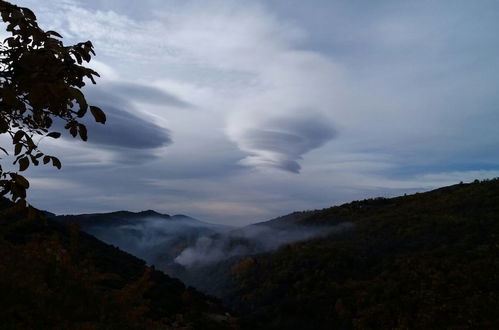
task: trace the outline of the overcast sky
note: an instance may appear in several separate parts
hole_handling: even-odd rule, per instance
[[[499,176],[499,1],[486,1],[301,1],[297,0],[253,1],[217,0],[210,1],[128,0],[25,0],[13,2],[33,9],[43,28],[61,32],[66,43],[91,40],[98,55],[91,64],[102,76],[97,85],[85,88],[90,104],[99,105],[109,115],[106,126],[89,123],[89,143],[68,138],[42,141],[41,149],[60,157],[64,165],[62,171],[46,166],[27,172],[32,184],[30,199],[35,206],[57,213],[73,213],[152,209],[170,214],[184,213],[206,221],[239,225],[265,220],[297,210],[322,208],[358,199],[423,191],[454,183]]]

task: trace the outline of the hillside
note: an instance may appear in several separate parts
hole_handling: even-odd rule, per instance
[[[287,245],[277,251],[222,263],[218,268],[218,275],[228,277],[224,292],[216,292],[230,306],[235,309],[247,324],[247,328],[272,329],[491,329],[499,326],[499,206],[499,180],[456,185],[418,194],[388,199],[378,198],[354,202],[318,211],[300,212],[272,220],[271,226],[285,226],[288,222],[297,225],[332,225],[347,222],[353,223],[353,229],[340,234]]]
[[[50,214],[54,219],[60,222],[72,223],[76,223],[84,228],[99,227],[113,227],[127,225],[133,225],[142,220],[147,219],[161,219],[167,222],[176,223],[181,222],[192,226],[208,228],[222,228],[226,229],[231,228],[230,226],[220,225],[203,222],[194,218],[185,215],[179,214],[171,216],[167,214],[162,214],[152,210],[147,210],[138,212],[120,211],[105,213],[95,213],[71,215],[58,215]]]
[[[499,322],[499,179],[455,185],[423,193],[393,198],[377,198],[354,202],[317,211],[297,212],[262,223],[221,233],[210,232],[183,249],[163,251],[168,245],[154,245],[157,254],[168,254],[185,262],[166,269],[202,291],[219,297],[227,308],[237,313],[239,327],[246,329],[494,329]],[[109,214],[61,217],[55,222],[46,217],[49,213],[32,212],[28,215],[2,205],[0,249],[5,258],[0,267],[1,315],[8,329],[50,329],[55,327],[77,329],[222,329],[235,327],[235,319],[228,316],[216,301],[153,269],[146,267],[144,262],[77,229],[79,225],[87,230],[99,227],[119,229],[121,234],[131,230],[139,237],[145,236],[143,230],[157,230],[158,237],[173,236],[163,230],[173,223],[191,224],[197,220],[171,217],[150,211],[136,213],[120,211]]]
[[[115,212],[90,214],[51,216],[55,221],[66,224],[76,224],[84,231],[107,243],[115,246],[144,260],[150,265],[154,265],[158,268],[163,269],[173,262],[174,258],[186,247],[195,243],[199,237],[221,233],[231,229],[232,227],[204,222],[185,215],[176,215],[172,216],[150,210],[139,212],[119,211]]]
[[[47,218],[43,212],[32,209],[28,212],[2,200],[0,219],[0,251],[2,259],[0,266],[0,316],[2,329],[226,329],[233,328],[234,321],[216,301],[151,268],[145,266],[145,262],[112,246],[108,245],[81,231],[74,225],[62,225]]]

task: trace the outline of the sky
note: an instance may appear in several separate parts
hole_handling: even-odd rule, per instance
[[[499,176],[499,3],[495,1],[383,1],[215,0],[211,1],[171,0],[21,0],[12,2],[33,9],[42,28],[59,31],[67,44],[92,40],[97,55],[89,65],[102,75],[95,85],[83,89],[90,104],[101,106],[109,118],[105,126],[88,121],[89,141],[85,143],[66,135],[60,140],[42,139],[40,149],[59,157],[64,165],[61,171],[46,165],[27,171],[31,184],[29,199],[33,205],[60,214],[152,209],[169,214],[183,213],[208,222],[242,225],[266,220],[295,211],[323,208],[359,199],[424,191],[446,185]]]

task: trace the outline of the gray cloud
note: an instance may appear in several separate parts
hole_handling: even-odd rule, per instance
[[[126,95],[127,99],[134,101],[138,101],[153,104],[186,108],[192,107],[193,106],[174,95],[159,89],[153,87],[130,83],[110,83],[107,87],[108,92],[119,95]]]
[[[320,116],[312,116],[306,117],[303,116],[295,118],[288,118],[271,121],[266,126],[270,128],[258,128],[245,130],[238,138],[238,143],[241,149],[251,154],[240,162],[245,165],[274,167],[295,173],[299,173],[301,168],[298,162],[302,155],[321,146],[336,136],[336,132],[332,126],[326,120]]]
[[[95,46],[98,60],[108,71],[95,69],[103,75],[88,103],[125,111],[157,125],[175,129],[175,142],[166,153],[154,147],[155,134],[146,138],[145,149],[121,147],[115,144],[71,144],[57,140],[53,145],[55,155],[61,155],[64,167],[61,171],[41,166],[39,178],[61,177],[80,188],[64,190],[56,197],[47,183],[39,191],[33,183],[32,197],[35,205],[54,211],[90,212],[132,208],[174,209],[218,222],[247,223],[306,208],[320,208],[366,197],[387,196],[479,178],[497,176],[499,157],[498,110],[499,48],[496,41],[498,1],[400,2],[390,0],[373,3],[318,0],[312,4],[298,0],[241,2],[226,0],[212,2],[143,0],[140,4],[110,0],[17,0],[18,4],[27,6],[35,11],[43,27],[61,32],[68,43],[91,39]],[[314,120],[305,132],[287,123],[267,121],[272,118],[299,118],[302,106],[317,110],[330,119],[341,134],[334,142],[306,154],[316,146],[331,140],[314,131],[319,127],[331,128],[322,118]],[[125,81],[138,83],[137,77],[151,86],[169,86],[202,111],[185,111],[152,91],[128,91],[115,87]],[[301,163],[305,169],[301,175],[290,175],[284,171],[249,171],[236,164],[242,158],[247,165],[278,168],[298,172]],[[151,120],[138,114],[130,104],[141,104],[140,112],[154,115]],[[135,166],[130,161],[143,160],[147,155],[156,159]],[[162,182],[161,186],[145,185],[142,176],[147,176],[147,182]],[[126,140],[127,132],[135,130],[135,124],[120,135]],[[91,142],[94,129],[88,131]]]
[[[85,91],[87,102],[92,105],[98,106],[105,112],[107,119],[105,124],[96,123],[89,111],[85,117],[79,120],[87,127],[88,133],[88,139],[87,143],[98,145],[103,148],[112,150],[115,154],[115,160],[120,161],[126,158],[126,162],[139,164],[157,157],[153,154],[153,149],[167,146],[173,143],[169,129],[160,126],[150,121],[143,115],[124,97],[118,95],[115,90],[108,85],[103,85],[96,88],[92,86]],[[56,119],[52,131],[65,132],[65,136],[72,141],[67,131],[63,128],[65,123]],[[135,157],[128,157],[132,149]],[[159,93],[155,100],[159,102]],[[143,89],[148,91],[148,86]]]
[[[133,114],[116,108],[116,107],[103,105],[102,109],[105,111],[107,118],[106,124],[104,125],[89,120],[86,124],[89,131],[88,142],[111,146],[139,149],[145,149],[156,148],[168,145],[172,143],[169,130],[158,126]]]
[[[106,114],[107,120],[104,125],[95,122],[91,114],[87,114],[82,121],[87,127],[88,131],[88,142],[101,145],[105,147],[139,149],[152,149],[170,145],[172,142],[170,131],[151,122],[144,116],[139,116],[140,112],[129,102],[129,98],[141,94],[146,99],[148,95],[151,102],[165,103],[168,99],[168,94],[163,95],[161,91],[153,89],[149,87],[132,84],[120,84],[104,84],[97,87],[92,86],[85,91],[88,103],[94,105],[101,107]],[[129,89],[126,93],[122,88]]]

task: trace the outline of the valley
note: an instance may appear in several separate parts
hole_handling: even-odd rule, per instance
[[[220,228],[186,217],[179,219],[149,212],[57,217],[58,221],[76,221],[86,230],[107,242],[130,252],[142,253],[148,263],[207,294],[215,296],[238,315],[242,325],[249,329],[256,325],[261,329],[307,329],[312,323],[314,329],[346,328],[443,328],[447,325],[487,329],[497,322],[499,282],[499,179],[445,187],[429,192],[392,198],[377,198],[354,202],[321,210],[294,213],[265,222],[240,228]],[[147,252],[136,244],[133,237],[146,242]],[[157,229],[153,240],[150,234]],[[158,225],[159,220],[169,225]]]

